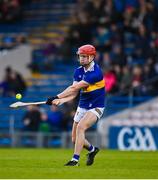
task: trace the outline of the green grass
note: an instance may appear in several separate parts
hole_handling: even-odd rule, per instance
[[[64,167],[63,164],[67,162],[72,156],[73,150],[57,149],[0,149],[0,178],[17,178],[29,178],[27,179],[35,178],[42,179],[51,178],[49,179],[58,178],[66,178],[70,179],[79,178],[84,178],[82,179],[91,178],[91,179],[96,178],[96,179],[103,178],[158,178],[158,152],[123,152],[117,151],[101,150],[96,157],[96,160],[93,166],[88,167],[85,165],[86,157],[86,150],[81,154],[80,167]]]

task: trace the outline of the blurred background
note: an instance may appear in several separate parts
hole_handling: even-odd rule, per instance
[[[76,51],[78,47],[84,44],[93,44],[97,50],[96,62],[101,66],[104,76],[107,92],[105,113],[101,120],[87,132],[87,136],[94,144],[104,148],[126,150],[151,150],[153,151],[158,149],[158,43],[158,0],[69,0],[0,0],[0,147],[58,147],[71,148],[71,129],[78,98],[59,107],[37,106],[30,106],[26,108],[12,109],[8,108],[10,104],[16,102],[15,95],[20,92],[23,96],[22,101],[45,101],[47,97],[55,95],[63,90],[72,83],[74,70],[78,65],[76,55]]]

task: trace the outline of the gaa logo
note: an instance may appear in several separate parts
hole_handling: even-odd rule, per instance
[[[140,151],[138,150],[149,151],[155,151],[156,149],[156,145],[154,141],[154,139],[151,132],[149,128],[141,128],[133,127],[135,128],[123,127],[119,133],[117,141],[118,145],[118,148],[121,150],[133,150]]]

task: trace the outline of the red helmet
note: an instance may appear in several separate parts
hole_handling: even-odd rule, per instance
[[[90,55],[94,55],[95,57],[96,53],[96,50],[94,46],[87,44],[88,45],[84,45],[78,48],[77,54],[83,54]]]

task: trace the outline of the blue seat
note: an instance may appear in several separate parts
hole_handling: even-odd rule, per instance
[[[48,146],[51,147],[61,147],[61,145],[62,143],[60,138],[55,138],[57,139],[52,139],[48,141]]]
[[[4,138],[0,138],[0,146],[10,146],[12,142],[10,137],[2,137]]]

